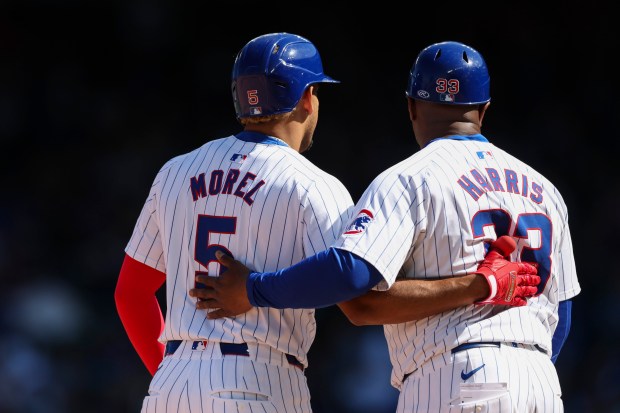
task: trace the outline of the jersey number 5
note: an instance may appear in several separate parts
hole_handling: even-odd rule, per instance
[[[520,261],[525,262],[534,262],[538,264],[538,274],[541,279],[537,294],[541,293],[550,275],[552,263],[552,224],[548,216],[540,213],[523,213],[518,216],[512,234],[509,233],[511,228],[511,217],[509,213],[500,209],[495,209],[491,210],[482,210],[476,213],[472,219],[471,225],[475,238],[485,236],[484,228],[488,226],[493,226],[497,237],[504,235],[508,235],[514,238],[519,238],[526,239],[531,247],[525,246],[521,251],[519,257]],[[534,232],[531,240],[529,233]],[[535,243],[534,237],[538,239]]]
[[[220,250],[231,256],[234,256],[225,246],[218,244],[210,244],[210,235],[214,233],[223,234],[235,234],[237,217],[220,216],[200,215],[198,217],[197,224],[195,250],[195,260],[200,263],[206,269],[211,262],[219,263],[215,255],[216,250]],[[206,271],[196,271],[196,274],[201,274],[208,275]],[[205,286],[200,283],[195,283],[197,289]],[[218,275],[225,270],[220,264],[220,269]]]

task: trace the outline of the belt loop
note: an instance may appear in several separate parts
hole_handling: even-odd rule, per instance
[[[174,354],[182,342],[181,340],[169,340],[171,341],[167,341],[165,348],[165,354],[166,356]]]
[[[290,364],[304,371],[304,365],[294,356],[290,354],[285,353],[287,360]]]

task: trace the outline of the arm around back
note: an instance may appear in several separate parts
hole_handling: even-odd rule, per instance
[[[364,295],[338,305],[354,325],[395,324],[417,320],[470,304],[487,305],[521,306],[526,305],[526,298],[533,296],[537,291],[536,285],[540,282],[536,267],[527,263],[508,261],[508,257],[515,247],[514,241],[507,237],[501,237],[492,243],[487,254],[474,273],[468,275],[431,280],[407,279],[395,282],[388,291],[371,291]],[[360,258],[356,258],[368,267],[373,267]]]
[[[488,286],[484,278],[475,273],[466,276],[437,280],[420,280],[410,279],[397,281],[387,291],[370,291],[364,295],[349,301],[337,304],[353,325],[371,325],[394,324],[412,321],[427,317],[462,306],[471,304],[488,295]]]

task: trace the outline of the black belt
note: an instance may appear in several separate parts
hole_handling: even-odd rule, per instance
[[[520,343],[514,342],[474,342],[470,343],[465,343],[458,346],[452,349],[451,352],[452,354],[473,348],[486,347],[494,347],[498,348],[502,345],[508,345],[514,347],[519,347]],[[542,347],[537,344],[530,345],[542,353],[547,353]]]
[[[247,343],[233,343],[219,342],[220,351],[222,355],[249,356],[249,352]],[[166,343],[166,349],[165,356],[170,355],[174,353],[182,343],[182,340],[171,340]],[[293,355],[285,353],[285,357],[290,364],[304,371],[304,365]],[[194,346],[202,341],[194,341]]]
[[[451,352],[453,354],[466,350],[473,348],[486,347],[495,347],[499,348],[502,344],[499,342],[473,342],[471,343],[465,343],[458,346],[452,349]],[[513,343],[515,347],[516,347],[516,343]]]
[[[474,348],[485,347],[494,347],[499,348],[502,344],[507,345],[514,347],[518,347],[520,343],[512,342],[507,342],[503,343],[499,342],[473,342],[469,343],[465,343],[458,346],[452,349],[451,352],[453,354],[470,349]],[[546,353],[544,349],[540,346],[537,343],[532,346],[541,352]],[[402,381],[404,382],[413,372],[405,374]]]

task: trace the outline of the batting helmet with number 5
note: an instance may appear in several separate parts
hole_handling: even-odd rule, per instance
[[[340,83],[324,74],[321,58],[317,49],[309,40],[297,35],[286,33],[273,33],[260,36],[248,42],[238,54],[235,60],[232,72],[232,93],[237,118],[265,116],[293,111],[306,88],[310,85],[316,83]]]

